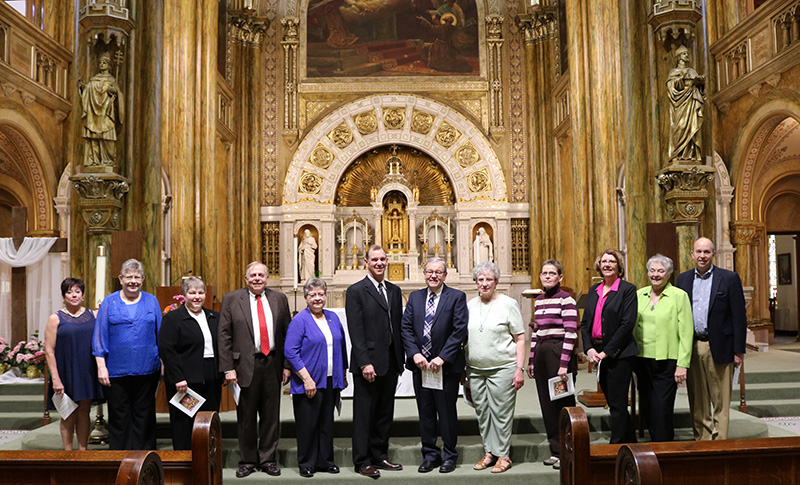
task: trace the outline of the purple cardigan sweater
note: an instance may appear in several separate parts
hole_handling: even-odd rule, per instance
[[[289,325],[286,337],[284,352],[292,371],[292,376],[290,390],[291,394],[304,394],[305,390],[302,380],[295,372],[305,367],[319,388],[327,388],[327,346],[324,335],[320,330],[310,311],[306,308],[295,316]],[[332,384],[334,389],[343,389],[345,385],[345,371],[348,366],[346,351],[346,341],[343,328],[338,317],[334,312],[323,310],[333,338],[333,361]]]

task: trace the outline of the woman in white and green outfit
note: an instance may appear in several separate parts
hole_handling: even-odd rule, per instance
[[[474,469],[481,470],[493,465],[492,473],[505,472],[511,465],[509,454],[516,397],[516,392],[524,385],[524,368],[526,355],[525,332],[521,314],[517,301],[507,296],[497,293],[496,289],[500,275],[499,268],[493,263],[485,262],[476,266],[473,271],[473,279],[477,284],[479,296],[468,302],[469,320],[466,348],[467,374],[485,453],[483,459],[474,465]]]

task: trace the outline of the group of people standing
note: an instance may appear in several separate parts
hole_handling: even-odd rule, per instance
[[[71,448],[74,432],[82,449],[87,446],[90,402],[105,398],[109,405],[109,449],[155,449],[155,392],[162,370],[168,394],[191,389],[207,398],[201,410],[219,410],[222,381],[239,388],[237,425],[240,459],[236,477],[245,477],[259,469],[274,477],[281,474],[276,458],[279,433],[281,387],[290,381],[301,476],[312,477],[316,472],[339,473],[333,450],[334,412],[351,371],[353,382],[353,462],[357,473],[374,478],[403,466],[389,461],[389,432],[393,420],[396,384],[404,366],[412,371],[419,418],[422,459],[418,472],[451,472],[456,468],[458,428],[456,404],[461,383],[476,412],[485,455],[473,468],[501,473],[511,467],[510,447],[516,392],[523,386],[526,374],[535,380],[552,456],[543,463],[559,468],[558,414],[563,407],[575,405],[574,396],[551,401],[547,383],[551,378],[575,379],[578,314],[574,298],[561,288],[562,266],[557,260],[544,261],[539,275],[544,292],[536,298],[530,348],[526,347],[525,328],[517,301],[497,291],[500,269],[492,262],[481,262],[472,271],[479,295],[468,302],[464,292],[446,286],[447,266],[441,258],[431,258],[424,265],[425,288],[411,293],[404,311],[401,289],[384,278],[389,259],[377,244],[365,253],[366,277],[346,289],[347,330],[333,311],[325,310],[327,284],[319,278],[308,278],[303,289],[307,307],[292,319],[285,294],[267,288],[266,265],[256,261],[246,267],[244,288],[225,294],[220,314],[204,307],[206,287],[200,278],[192,277],[183,280],[184,305],[162,317],[156,297],[142,291],[144,268],[136,259],[124,262],[120,274],[121,290],[105,298],[97,315],[82,306],[84,283],[68,277],[62,284],[65,307],[49,318],[45,345],[55,394],[67,393],[80,407],[60,425],[65,448]],[[737,274],[713,266],[714,249],[710,239],[697,239],[691,252],[697,267],[678,276],[676,287],[669,283],[673,267],[672,260],[657,254],[646,263],[652,285],[638,290],[624,279],[623,256],[613,248],[602,252],[594,265],[603,280],[590,288],[581,325],[583,349],[590,362],[598,366],[599,381],[611,411],[611,443],[636,441],[626,404],[632,372],[638,373],[643,413],[653,441],[673,440],[672,416],[677,385],[687,381],[696,439],[726,439],[732,369],[743,357],[746,326],[742,286]],[[170,406],[174,449],[191,449],[192,418]],[[353,346],[348,357],[345,330]]]

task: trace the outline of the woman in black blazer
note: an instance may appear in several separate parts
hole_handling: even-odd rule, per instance
[[[611,419],[611,443],[636,443],[635,431],[627,408],[630,383],[635,358],[638,354],[638,348],[633,337],[633,332],[637,319],[637,303],[636,286],[621,279],[625,272],[623,256],[617,249],[605,249],[595,261],[595,268],[604,280],[589,289],[581,326],[581,330],[584,350],[590,363],[599,365],[599,382],[610,409]]]
[[[221,397],[221,387],[223,376],[218,372],[217,329],[219,316],[216,312],[203,308],[206,296],[206,286],[199,277],[187,277],[182,284],[182,293],[184,297],[184,305],[166,314],[163,318],[159,334],[159,351],[164,367],[164,378],[166,386],[167,398],[171,399],[176,392],[185,392],[188,387],[206,399],[200,411],[218,411]],[[193,419],[171,404],[169,408],[173,446],[174,450],[191,450]]]

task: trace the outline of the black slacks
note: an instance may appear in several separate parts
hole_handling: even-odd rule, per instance
[[[458,425],[456,402],[457,404],[460,377],[460,373],[447,373],[443,375],[443,390],[424,388],[421,381],[421,371],[413,370],[413,383],[419,416],[419,426],[421,439],[423,460],[435,461],[441,458],[455,461],[458,457],[457,447]],[[442,451],[436,444],[439,435],[441,435],[444,449],[444,455],[442,458]]]
[[[558,375],[558,371],[561,364],[561,355],[563,344],[563,339],[545,339],[537,341],[534,354],[534,375],[537,388],[537,392],[550,449],[551,455],[556,457],[560,456],[559,419],[561,408],[575,406],[576,402],[574,395],[552,401],[550,398],[548,380]],[[567,368],[568,372],[572,373],[573,383],[576,378],[577,364],[577,357],[573,354]]]
[[[214,358],[207,358],[197,365],[203,365],[204,382],[188,383],[188,387],[206,399],[199,411],[219,411],[221,396],[221,389],[222,381]],[[170,404],[169,410],[173,448],[175,450],[192,450],[191,442],[194,417],[189,416],[174,406]],[[169,400],[176,394],[175,384],[166,385],[167,399]]]
[[[628,397],[635,356],[617,359],[607,358],[603,359],[600,365],[600,385],[610,409],[611,425],[611,444],[624,443],[636,443],[635,430],[628,409]]]
[[[650,438],[653,442],[674,440],[674,430],[673,417],[677,386],[674,376],[678,361],[671,359],[657,360],[648,358],[636,357],[636,370],[640,399],[641,416],[647,424],[650,434]]]
[[[354,382],[353,411],[353,459],[356,471],[365,466],[376,464],[380,461],[388,458],[389,432],[393,420],[395,400],[395,393],[398,377],[396,364],[390,363],[390,368],[384,376],[377,376],[371,384],[359,373],[353,375]]]
[[[240,464],[258,465],[262,467],[269,463],[276,463],[276,454],[279,436],[280,412],[280,397],[283,356],[272,352],[267,356],[259,355],[255,358],[252,381],[249,387],[242,387],[237,408],[237,429],[240,454]]]
[[[298,451],[298,468],[328,468],[335,465],[333,444],[334,410],[341,391],[332,387],[332,377],[327,377],[326,388],[318,388],[314,397],[309,399],[305,394],[292,394],[292,401],[296,425],[296,432]]]
[[[108,437],[110,450],[156,450],[156,430],[155,395],[160,376],[160,372],[146,375],[116,377],[110,379],[110,387],[104,388],[108,406]]]

